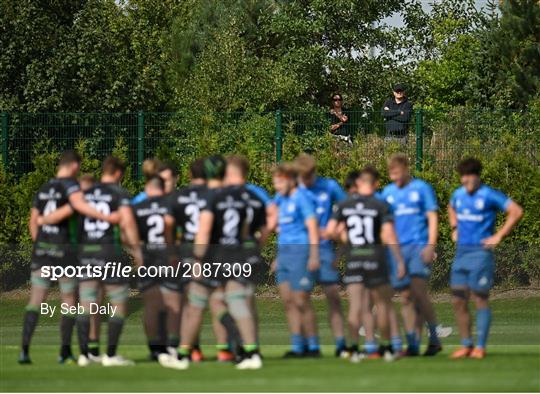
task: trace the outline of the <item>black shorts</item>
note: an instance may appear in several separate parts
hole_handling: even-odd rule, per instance
[[[200,264],[204,267],[209,266],[209,269],[201,269],[201,277],[194,277],[191,279],[207,287],[216,288],[225,285],[228,281],[233,280],[243,283],[249,283],[248,278],[231,276],[231,268],[235,265],[241,265],[245,263],[245,253],[243,247],[239,245],[211,245],[208,249],[206,254],[202,261],[194,264]],[[204,273],[209,271],[209,276]]]
[[[144,291],[153,286],[158,285],[173,291],[181,291],[182,287],[179,278],[176,277],[176,270],[174,264],[170,265],[173,260],[171,260],[172,255],[168,249],[157,248],[153,248],[150,246],[145,246],[143,253],[143,259],[145,270],[141,272],[138,281],[138,287],[140,291]]]
[[[121,247],[112,245],[100,246],[102,245],[83,245],[80,247],[79,264],[84,267],[90,266],[92,270],[92,274],[88,275],[86,269],[82,271],[80,281],[98,280],[105,284],[127,284],[131,277],[122,275],[122,268],[126,266],[132,267],[128,257],[123,251]],[[92,267],[100,267],[101,272],[99,276],[95,275],[99,272]],[[106,263],[109,263],[108,268]]]
[[[64,267],[77,264],[77,257],[75,249],[71,244],[57,244],[39,241],[34,243],[31,260],[31,271],[39,270],[44,266],[60,266]]]
[[[385,257],[384,248],[375,247],[371,249],[363,248],[356,248],[350,249],[347,253],[345,261],[345,272],[343,278],[344,285],[358,283],[364,284],[367,288],[373,288],[384,285],[389,284],[390,282],[388,267]]]

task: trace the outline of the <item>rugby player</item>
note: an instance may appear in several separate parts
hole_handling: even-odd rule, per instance
[[[93,314],[90,318],[90,326],[88,347],[89,349],[88,357],[93,361],[97,362],[101,362],[99,337],[100,339],[101,318],[101,314]],[[90,174],[84,174],[79,177],[79,182],[81,190],[85,192],[95,184],[96,180],[94,176]],[[104,296],[102,287],[98,290],[97,302],[100,306],[103,302]],[[79,234],[81,234],[83,222],[79,220]]]
[[[168,353],[167,347],[163,345],[159,336],[158,317],[160,311],[159,306],[163,303],[159,300],[165,296],[159,287],[165,287],[178,297],[177,303],[165,302],[168,307],[168,317],[180,314],[180,307],[181,303],[178,282],[172,275],[173,273],[163,271],[164,267],[169,267],[169,246],[172,246],[173,240],[174,219],[170,212],[169,201],[165,193],[165,182],[160,176],[156,175],[147,180],[145,188],[146,199],[134,205],[133,209],[140,237],[143,244],[143,260],[146,268],[152,266],[157,268],[158,277],[147,276],[139,278],[139,287],[143,296],[144,306],[144,316],[145,330],[148,341],[148,345],[153,359],[157,359],[162,365],[178,369],[187,368],[187,362],[181,363],[176,356],[176,349],[179,344],[172,344],[174,351],[172,355]],[[178,335],[179,327],[175,327],[173,332],[168,332],[170,338]]]
[[[179,280],[180,291],[187,294],[190,283],[190,270],[184,278],[187,267],[194,263],[193,249],[194,241],[199,228],[200,211],[207,205],[207,198],[215,191],[207,189],[204,168],[204,159],[197,159],[190,165],[190,185],[181,188],[171,195],[171,211],[175,219],[175,238],[177,245],[177,251],[178,263],[183,264],[182,276]],[[217,360],[221,362],[234,361],[235,357],[231,344],[240,343],[240,335],[229,312],[223,312],[226,308],[223,294],[220,289],[216,289],[208,301],[212,318],[212,325],[217,344]],[[196,363],[205,359],[200,347],[200,337],[198,336],[191,350],[190,360]],[[184,312],[188,297],[182,297],[182,307]]]
[[[435,258],[435,251],[438,235],[438,208],[437,201],[433,188],[423,180],[411,177],[407,155],[398,153],[391,156],[388,161],[389,178],[393,181],[383,189],[381,196],[392,208],[397,236],[407,269],[407,274],[399,280],[396,276],[395,262],[392,264],[391,277],[392,286],[400,293],[402,306],[401,310],[405,327],[408,346],[405,355],[410,356],[415,356],[419,354],[420,344],[420,335],[424,319],[427,323],[429,331],[429,343],[424,355],[432,356],[443,350],[437,334],[437,328],[438,324],[435,312],[428,293],[428,281],[431,270],[431,265]],[[416,318],[416,309],[422,318]]]
[[[347,348],[344,330],[344,322],[339,291],[340,276],[333,263],[336,258],[332,241],[327,237],[325,230],[332,213],[332,207],[337,203],[346,199],[346,194],[336,180],[319,176],[316,172],[316,160],[308,154],[301,154],[295,160],[295,165],[298,169],[300,185],[313,194],[315,200],[317,219],[320,231],[320,268],[317,273],[317,281],[323,288],[328,304],[328,317],[335,341],[335,356],[347,356]]]
[[[121,218],[119,226],[112,226],[106,222],[95,220],[85,215],[81,217],[83,223],[80,237],[81,243],[79,259],[82,266],[99,267],[104,268],[108,263],[127,264],[125,255],[122,251],[122,244],[126,245],[132,254],[137,266],[142,265],[142,258],[139,244],[139,237],[130,204],[130,195],[119,184],[125,172],[125,164],[119,159],[115,157],[108,157],[103,162],[101,179],[84,193],[84,198],[100,212],[108,213],[117,211]],[[127,302],[129,291],[128,278],[110,274],[104,277],[95,277],[84,270],[79,284],[80,302],[86,312],[78,316],[78,327],[80,354],[78,361],[78,366],[85,367],[96,359],[89,357],[90,305],[97,302],[99,289],[103,286],[104,292],[109,298],[109,303],[115,310],[114,315],[109,316],[107,352],[100,360],[103,366],[127,366],[135,364],[117,354],[117,348],[127,312]]]
[[[200,216],[199,229],[195,238],[194,255],[200,264],[222,264],[218,270],[212,270],[206,275],[204,270],[189,286],[189,301],[182,327],[180,354],[181,359],[188,358],[201,324],[203,312],[207,305],[210,296],[218,289],[224,291],[224,298],[230,314],[238,326],[243,344],[244,354],[241,360],[237,365],[237,369],[258,369],[263,366],[256,342],[255,324],[248,306],[244,281],[227,274],[226,265],[231,266],[236,263],[243,264],[242,244],[248,233],[248,208],[245,195],[247,190],[238,186],[222,186],[226,168],[226,161],[220,156],[212,156],[204,160],[205,173],[210,194]],[[227,313],[227,308],[222,308],[221,314]]]
[[[489,292],[493,284],[495,265],[493,250],[511,231],[523,216],[523,209],[503,193],[484,184],[481,180],[482,163],[474,158],[466,158],[459,163],[457,168],[462,186],[452,194],[448,209],[450,225],[452,229],[452,238],[456,245],[456,254],[451,269],[450,285],[452,290],[452,301],[461,339],[462,347],[451,354],[450,358],[457,359],[469,357],[482,360],[486,355],[486,347],[491,320],[491,310],[489,306]],[[477,344],[475,348],[471,332],[471,319],[467,303],[472,296],[476,309]],[[506,212],[506,219],[501,227],[495,232],[496,215],[499,211]]]
[[[392,299],[393,290],[390,285],[385,248],[382,244],[389,246],[397,262],[398,279],[405,275],[405,265],[398,246],[391,213],[388,205],[377,198],[375,193],[379,179],[379,173],[372,166],[362,169],[356,183],[357,193],[338,205],[326,229],[328,235],[335,240],[342,239],[339,224],[344,223],[346,227],[345,232],[348,248],[346,255],[346,267],[343,281],[347,287],[347,291],[351,310],[349,314],[353,319],[349,321],[351,337],[358,340],[359,321],[356,317],[361,315],[363,306],[364,286],[368,289],[377,310],[377,325],[382,338],[388,343],[381,345],[380,351],[388,362],[394,359],[400,355],[394,353],[390,341],[390,313],[393,308]],[[358,353],[351,356],[353,361],[358,360]],[[358,343],[353,343],[353,349],[358,349]]]
[[[265,190],[254,185],[250,185],[246,184],[249,171],[249,163],[245,157],[233,155],[227,158],[226,174],[224,180],[225,186],[244,186],[247,192],[246,199],[248,206],[248,216],[249,230],[247,238],[244,242],[245,261],[252,266],[251,276],[244,281],[248,304],[255,323],[257,339],[255,343],[259,344],[258,329],[258,316],[255,297],[255,287],[258,277],[264,273],[262,269],[266,266],[261,255],[261,248],[269,236],[270,232],[266,225],[267,221],[266,218],[270,199]]]
[[[80,168],[81,158],[75,151],[66,151],[61,155],[56,177],[50,180],[40,187],[33,200],[29,223],[30,234],[34,243],[33,248],[31,266],[31,290],[30,299],[25,309],[22,336],[22,347],[18,363],[25,364],[31,363],[29,352],[30,343],[38,321],[40,304],[45,301],[50,285],[50,279],[45,277],[42,272],[42,266],[65,266],[70,264],[75,265],[76,261],[75,245],[77,240],[75,218],[72,214],[74,210],[100,220],[112,223],[117,223],[119,219],[118,214],[108,215],[96,210],[85,201],[76,178]],[[71,350],[71,341],[72,333],[75,322],[75,316],[64,314],[61,319],[60,325],[61,345],[59,363],[69,362],[74,360]],[[61,297],[61,302],[71,306],[75,305],[77,300],[77,283],[75,278],[59,278]],[[58,212],[61,208],[65,208],[63,212]],[[48,215],[46,221],[43,215]]]
[[[294,165],[286,162],[276,167],[273,174],[273,183],[277,193],[274,199],[278,212],[277,223],[269,223],[269,230],[277,230],[277,239],[278,247],[276,260],[272,264],[272,270],[276,275],[276,279],[281,297],[284,303],[290,333],[291,349],[284,356],[285,358],[296,357],[321,357],[320,347],[315,313],[311,301],[311,293],[316,277],[316,272],[320,268],[319,253],[319,227],[317,222],[314,201],[307,190],[298,187],[298,173]],[[307,349],[305,348],[304,335],[307,339]]]

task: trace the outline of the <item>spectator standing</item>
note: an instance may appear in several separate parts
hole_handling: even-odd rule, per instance
[[[342,107],[343,101],[342,95],[337,93],[332,96],[332,106],[329,112],[329,116],[331,124],[330,129],[331,133],[339,138],[351,143],[351,139],[349,126],[348,121],[349,121],[349,117],[346,110]]]
[[[393,97],[386,100],[381,111],[381,114],[385,121],[386,133],[386,140],[395,140],[405,145],[407,142],[408,130],[408,126],[411,118],[413,106],[411,102],[407,99],[405,88],[403,84],[396,84],[393,89]]]

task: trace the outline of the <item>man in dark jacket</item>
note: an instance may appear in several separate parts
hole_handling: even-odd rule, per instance
[[[407,100],[404,84],[396,84],[393,89],[393,97],[386,100],[381,111],[381,115],[385,119],[386,133],[386,137],[390,139],[395,139],[404,144],[407,143],[408,125],[412,115],[412,103]]]

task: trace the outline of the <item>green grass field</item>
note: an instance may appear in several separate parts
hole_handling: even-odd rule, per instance
[[[138,299],[131,299],[131,312],[124,333],[119,353],[136,361],[137,366],[126,368],[105,368],[95,365],[84,369],[70,365],[60,365],[56,363],[58,336],[58,315],[54,318],[42,317],[35,336],[31,353],[34,365],[21,366],[16,363],[20,338],[22,315],[25,300],[11,300],[4,297],[0,302],[0,391],[77,391],[81,392],[102,391],[134,391],[138,392],[197,391],[408,391],[540,391],[540,298],[510,299],[493,301],[493,322],[487,359],[450,361],[447,356],[459,342],[455,334],[444,341],[444,353],[434,358],[411,358],[389,363],[379,360],[369,360],[354,364],[333,357],[332,341],[327,322],[324,301],[319,299],[315,303],[319,316],[324,358],[316,360],[281,360],[280,356],[287,349],[288,337],[285,319],[279,299],[264,299],[259,301],[262,350],[265,357],[263,370],[253,371],[236,371],[232,365],[222,365],[209,361],[192,365],[188,371],[167,370],[147,360],[147,350],[141,324],[141,305]],[[441,322],[454,325],[449,303],[438,303],[437,308]],[[205,323],[202,338],[206,355],[212,357],[214,353],[209,324]]]

